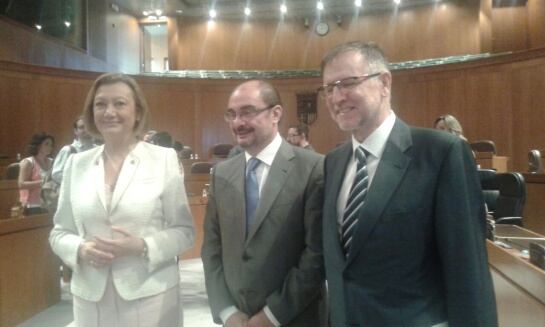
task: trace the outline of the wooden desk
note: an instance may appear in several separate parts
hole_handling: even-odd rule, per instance
[[[523,224],[526,229],[545,235],[545,174],[540,174],[522,173],[525,180],[526,188],[526,200],[523,215]]]
[[[494,155],[490,152],[476,152],[475,156],[476,162],[482,169],[494,169],[500,173],[509,171],[508,168],[509,158],[504,156],[498,156]]]
[[[49,233],[52,227],[52,220],[46,213],[26,218],[6,219],[0,221],[0,327],[8,327],[15,326],[50,306],[60,302],[60,275],[59,270],[60,262],[51,250],[48,241]]]
[[[184,253],[180,258],[183,259],[200,258],[201,254],[201,249],[203,241],[203,234],[204,236],[203,228],[204,218],[206,210],[206,203],[203,201],[201,196],[193,196],[188,198],[191,212],[193,216],[193,220],[195,229],[195,244],[193,248]]]
[[[520,252],[515,250],[509,250],[502,248],[487,240],[487,245],[489,260],[489,266],[493,279],[498,311],[499,326],[504,327],[534,327],[541,327],[545,326],[545,271],[529,263],[527,260],[520,257]],[[540,237],[540,235],[516,226],[509,226],[505,225],[501,227],[503,231],[498,231],[497,235],[507,234],[528,237]]]
[[[201,197],[202,191],[206,185],[210,183],[210,178],[211,178],[210,174],[197,174],[185,173],[184,179],[184,183],[188,197],[197,196]]]
[[[0,220],[3,219],[10,218],[11,213],[11,209],[19,200],[19,195],[18,182],[15,180],[0,180]]]

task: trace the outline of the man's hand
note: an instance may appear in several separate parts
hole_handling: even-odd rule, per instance
[[[275,326],[268,318],[263,310],[259,311],[256,315],[252,316],[248,322],[247,326],[250,327],[275,327]]]
[[[226,320],[225,327],[247,327],[248,325],[248,316],[245,314],[241,312],[237,312],[233,314]]]

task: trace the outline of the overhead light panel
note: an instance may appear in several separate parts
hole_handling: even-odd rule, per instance
[[[35,28],[39,30],[43,29],[42,28],[42,25],[38,24],[35,24]]]
[[[245,17],[246,16],[250,16],[251,14],[251,9],[249,7],[245,7],[244,10]]]
[[[148,18],[150,20],[157,20],[157,16],[153,15],[149,15]]]
[[[283,14],[287,13],[287,6],[283,3],[280,7],[280,12]]]
[[[393,0],[396,5],[399,5],[401,2],[401,0]]]
[[[150,14],[149,11],[145,10],[141,13],[145,16],[148,16]]]
[[[216,10],[215,9],[211,9],[209,12],[209,17],[213,19],[216,18],[217,14]]]
[[[362,6],[362,1],[360,0],[355,0],[354,3],[355,6],[359,8],[360,7]]]
[[[71,25],[72,24],[68,21],[64,21],[64,24],[68,29]]]
[[[317,9],[321,11],[322,10],[324,9],[324,5],[322,1],[318,1],[317,4]]]

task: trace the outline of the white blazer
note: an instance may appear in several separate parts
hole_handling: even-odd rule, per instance
[[[53,250],[73,271],[71,290],[74,295],[89,301],[98,301],[102,298],[110,270],[114,285],[122,298],[132,300],[157,294],[179,284],[179,273],[175,258],[193,245],[194,237],[193,221],[188,204],[186,193],[175,151],[143,142],[139,142],[125,160],[113,193],[109,213],[105,204],[103,146],[70,156],[64,170],[58,206],[54,219],[54,226],[49,238]],[[110,229],[112,225],[124,228],[135,235],[144,239],[148,248],[148,258],[129,256],[115,259],[111,267],[96,268],[78,259],[78,249],[83,240],[91,240],[96,236],[115,238],[121,236]]]

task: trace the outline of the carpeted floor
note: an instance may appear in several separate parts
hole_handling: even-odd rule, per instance
[[[218,327],[212,321],[209,309],[204,283],[204,277],[202,263],[200,259],[191,259],[180,262],[181,287],[184,316],[184,327]],[[58,304],[47,309],[41,312],[30,319],[19,325],[19,327],[60,327],[71,326],[73,318],[72,311],[72,303],[71,296],[69,292],[69,285],[61,285],[61,300]]]

